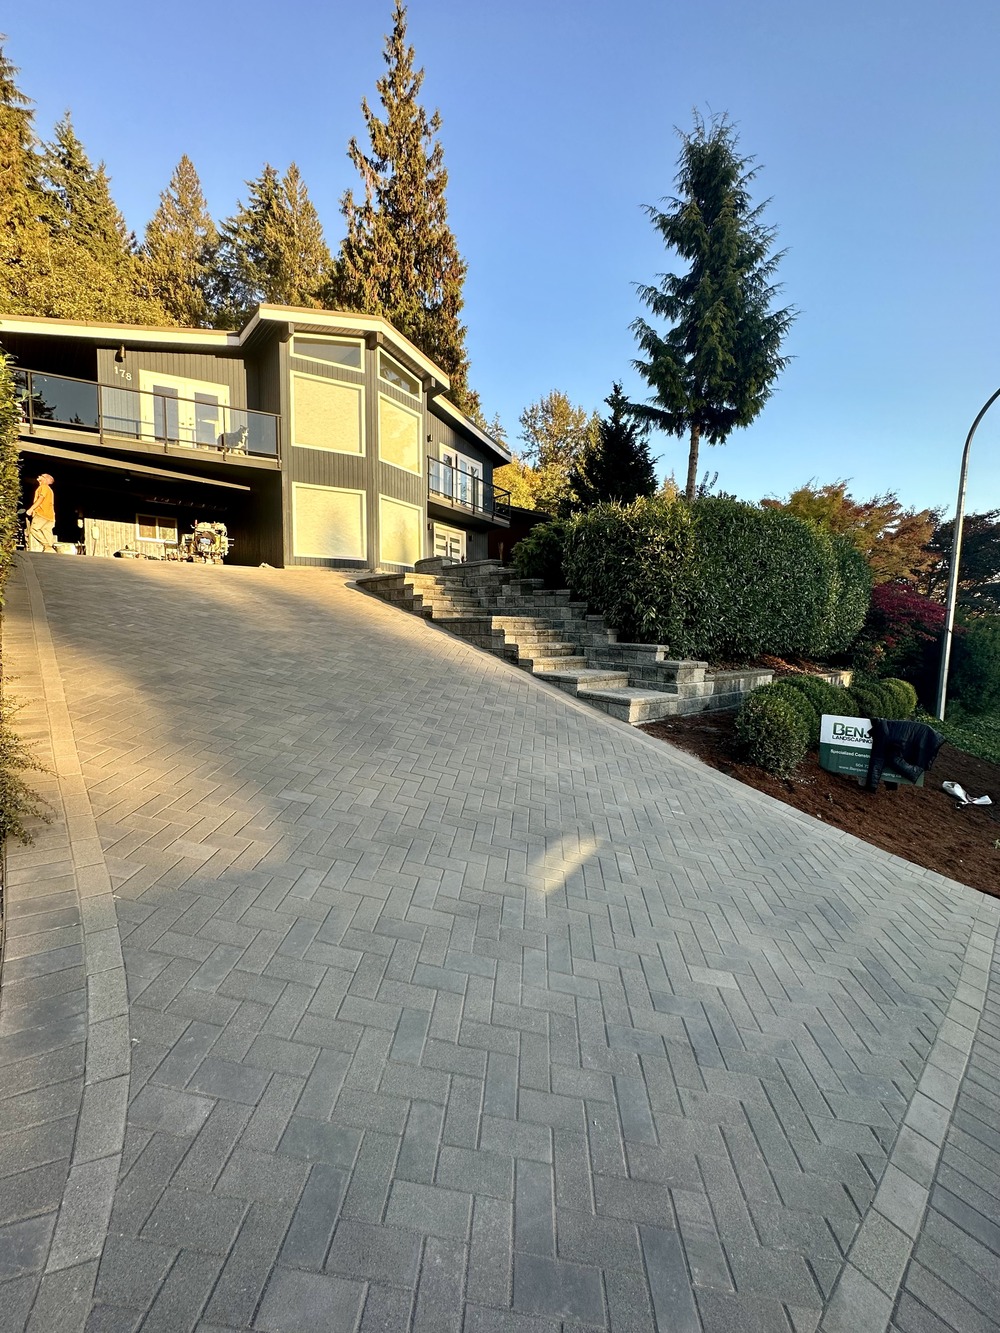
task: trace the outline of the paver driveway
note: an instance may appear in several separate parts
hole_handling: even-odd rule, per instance
[[[0,1329],[48,1330],[426,1331],[476,1333],[698,1333],[972,1329],[998,1328],[998,1006],[986,995],[998,921],[994,902],[820,826],[553,692],[509,666],[360,594],[330,572],[211,569],[39,557],[24,561],[10,591],[3,652],[15,693],[38,698],[21,716],[59,774],[45,783],[56,817],[31,851],[13,850],[8,875],[9,929],[0,1014]]]

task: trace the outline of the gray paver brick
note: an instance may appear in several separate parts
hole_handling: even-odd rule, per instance
[[[114,962],[121,933],[132,1009],[95,973],[87,1102],[76,1150],[95,1167],[119,1147],[100,1127],[130,1072],[132,1097],[111,1232],[90,1321],[94,1329],[131,1328],[151,1301],[143,1332],[247,1327],[280,1330],[327,1325],[371,1332],[429,1327],[473,1333],[564,1333],[560,1325],[642,1333],[700,1318],[702,1333],[816,1333],[818,1315],[892,1150],[884,1197],[894,1222],[930,1183],[941,1142],[954,1149],[936,1192],[940,1230],[904,1281],[901,1320],[918,1308],[975,1333],[980,1256],[999,1247],[983,1171],[1000,1177],[1000,1131],[992,1108],[1000,1069],[993,1016],[975,1039],[974,982],[985,976],[992,926],[981,925],[950,1028],[941,1025],[959,981],[975,898],[809,823],[548,692],[506,665],[353,593],[330,571],[220,570],[198,584],[198,604],[232,648],[226,681],[168,674],[156,645],[196,646],[202,621],[190,613],[196,571],[33,561],[49,603],[86,791],[118,892],[116,933],[92,822],[80,877],[95,967]],[[34,1227],[59,1204],[74,1144],[73,1102],[83,1078],[81,953],[58,934],[77,928],[70,870],[28,917],[17,902],[0,1016],[0,1049],[16,1056],[0,1089],[0,1216]],[[863,1233],[854,1257],[884,1293],[898,1278],[905,1248],[887,1218],[882,1234]],[[970,1046],[983,1052],[950,1129],[940,1103]],[[895,1136],[939,1028],[958,1054],[942,1047],[898,1141]],[[29,1273],[0,1287],[0,1301],[25,1312],[36,1292]],[[948,1252],[966,1275],[962,1296],[937,1277]],[[126,1278],[125,1246],[132,1246],[135,1306],[112,1299]],[[557,882],[547,868],[592,845],[582,866]],[[50,867],[67,860],[67,839],[38,846]],[[27,624],[15,579],[6,623]],[[118,703],[122,676],[132,687],[127,717]],[[450,684],[448,712],[439,709],[442,671]]]

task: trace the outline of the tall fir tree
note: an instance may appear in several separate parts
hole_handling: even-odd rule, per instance
[[[39,159],[40,217],[47,234],[46,251],[36,257],[31,313],[64,317],[159,325],[168,321],[163,307],[144,290],[134,239],[112,197],[109,178],[103,163],[94,168],[67,115],[57,124],[54,141],[45,145]]]
[[[172,321],[182,326],[197,327],[211,323],[206,288],[218,240],[218,233],[208,211],[197,173],[190,159],[183,155],[172,176],[168,188],[161,193],[157,210],[147,226],[142,254],[143,275],[150,292],[163,306]]]
[[[475,417],[480,411],[478,396],[469,389],[465,329],[460,320],[467,267],[448,223],[446,195],[448,176],[439,139],[440,113],[427,114],[418,99],[425,71],[414,69],[415,52],[406,42],[406,7],[395,0],[392,31],[385,40],[384,59],[389,71],[375,84],[385,116],[379,119],[365,98],[361,104],[371,146],[366,154],[353,137],[347,151],[364,184],[364,200],[356,201],[349,190],[340,204],[348,229],[332,272],[327,301],[336,307],[385,317],[445,371],[451,380],[451,398],[463,411]]]
[[[753,206],[749,190],[757,174],[753,158],[740,155],[735,127],[723,116],[706,123],[696,115],[694,131],[683,136],[676,195],[665,211],[651,206],[646,210],[667,246],[690,265],[684,273],[661,275],[659,286],[639,285],[639,297],[657,318],[668,320],[669,330],[662,335],[641,317],[632,326],[643,356],[633,363],[653,392],[647,403],[632,406],[637,420],[689,440],[686,498],[695,499],[700,442],[723,443],[735,428],[747,426],[757,417],[773,390],[775,379],[788,362],[779,350],[796,312],[791,308],[773,309],[772,302],[779,289],[773,280],[782,253],[771,251],[776,229],[762,223],[763,205]]]
[[[587,440],[578,453],[570,472],[570,484],[577,505],[583,508],[610,501],[628,503],[640,496],[653,496],[657,488],[655,470],[645,435],[630,413],[630,406],[620,383],[615,382],[606,401],[611,413],[599,421],[596,434]]]
[[[21,91],[17,83],[18,70],[0,45],[0,309],[9,313],[34,313],[38,300],[38,275],[48,257],[48,232],[39,219],[40,198],[37,183],[38,163],[31,102]]]
[[[223,223],[213,283],[213,298],[216,322],[224,326],[237,326],[256,305],[263,302],[314,308],[322,305],[322,291],[332,263],[319,218],[295,163],[291,163],[282,179],[275,168],[266,164],[260,177],[248,182],[248,202],[239,204],[235,215]]]

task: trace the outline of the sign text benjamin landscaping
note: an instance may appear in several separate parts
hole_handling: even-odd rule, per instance
[[[867,776],[872,745],[871,720],[866,718],[823,715],[821,719],[819,758],[821,767],[829,771],[852,776],[864,780]],[[883,781],[912,784],[910,780],[887,764],[883,773]],[[923,786],[923,774],[916,785]]]

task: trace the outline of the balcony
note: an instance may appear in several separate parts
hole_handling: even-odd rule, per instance
[[[226,455],[278,459],[278,417],[273,414],[225,406],[214,395],[200,394],[193,399],[125,387],[109,386],[39,371],[14,369],[15,393],[20,406],[23,427],[32,435],[39,426],[82,432],[164,446],[213,451]]]
[[[510,492],[459,468],[450,466],[436,459],[429,459],[428,464],[428,487],[429,503],[457,515],[461,513],[496,524],[508,525],[510,520]]]

